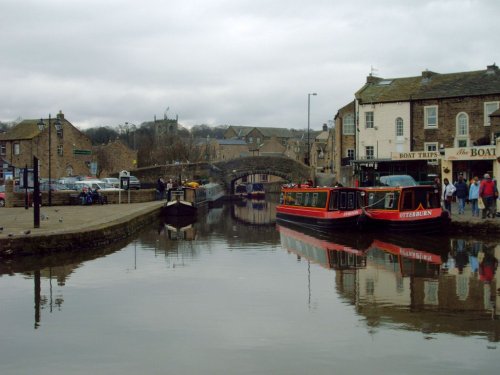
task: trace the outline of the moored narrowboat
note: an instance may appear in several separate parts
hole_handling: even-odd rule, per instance
[[[358,225],[358,221],[362,213],[363,198],[360,193],[362,191],[358,188],[338,187],[312,187],[308,185],[300,184],[302,185],[287,185],[282,188],[280,196],[280,203],[276,209],[276,217],[278,222],[296,224],[308,228],[328,233],[336,229],[356,229]]]
[[[450,222],[450,218],[448,212],[441,207],[439,191],[432,185],[417,185],[415,186],[389,186],[371,187],[363,188],[365,195],[364,214],[363,219],[367,219],[365,223],[369,228],[406,232],[416,232],[427,233],[440,232],[447,229]]]
[[[202,186],[197,187],[185,186],[180,189],[170,191],[170,199],[165,204],[162,209],[162,215],[171,216],[189,216],[196,215],[199,209],[207,207],[206,191]]]

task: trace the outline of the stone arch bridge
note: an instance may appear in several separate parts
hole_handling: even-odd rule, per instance
[[[235,181],[243,177],[254,174],[266,174],[280,177],[290,182],[296,182],[298,183],[313,177],[313,169],[301,163],[289,158],[284,157],[264,156],[252,156],[211,163],[206,162],[182,164],[156,166],[140,168],[130,172],[138,177],[145,186],[154,187],[159,176],[163,176],[167,178],[187,180],[200,179],[208,179],[215,182],[219,182],[225,184],[227,192],[234,192],[234,187]]]

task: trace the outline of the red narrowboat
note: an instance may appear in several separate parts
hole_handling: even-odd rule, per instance
[[[365,224],[370,228],[391,230],[395,231],[428,233],[441,232],[449,227],[450,219],[448,212],[442,209],[440,201],[440,194],[433,185],[417,185],[415,186],[389,186],[371,187],[363,188],[365,194],[364,213]]]
[[[363,196],[362,198],[360,188],[336,187],[312,187],[308,185],[300,184],[302,185],[287,185],[282,187],[279,204],[276,209],[276,217],[278,222],[295,224],[303,227],[328,233],[337,229],[356,229],[358,225],[358,221],[362,213]]]

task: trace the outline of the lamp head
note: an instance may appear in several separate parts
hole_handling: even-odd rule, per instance
[[[40,131],[43,131],[45,127],[45,125],[42,118],[41,120],[40,118],[40,120],[37,124]]]
[[[56,130],[58,131],[62,129],[62,124],[59,118],[59,116],[56,120],[55,125]]]

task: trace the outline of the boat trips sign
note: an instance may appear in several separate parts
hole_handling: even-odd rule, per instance
[[[425,160],[430,159],[432,160],[441,158],[440,152],[436,151],[413,151],[411,152],[392,152],[391,155],[392,160]]]
[[[496,146],[480,146],[476,147],[456,148],[445,148],[444,158],[438,151],[422,151],[400,152],[391,152],[391,160],[430,160],[443,158],[446,160],[489,160],[496,159]]]

